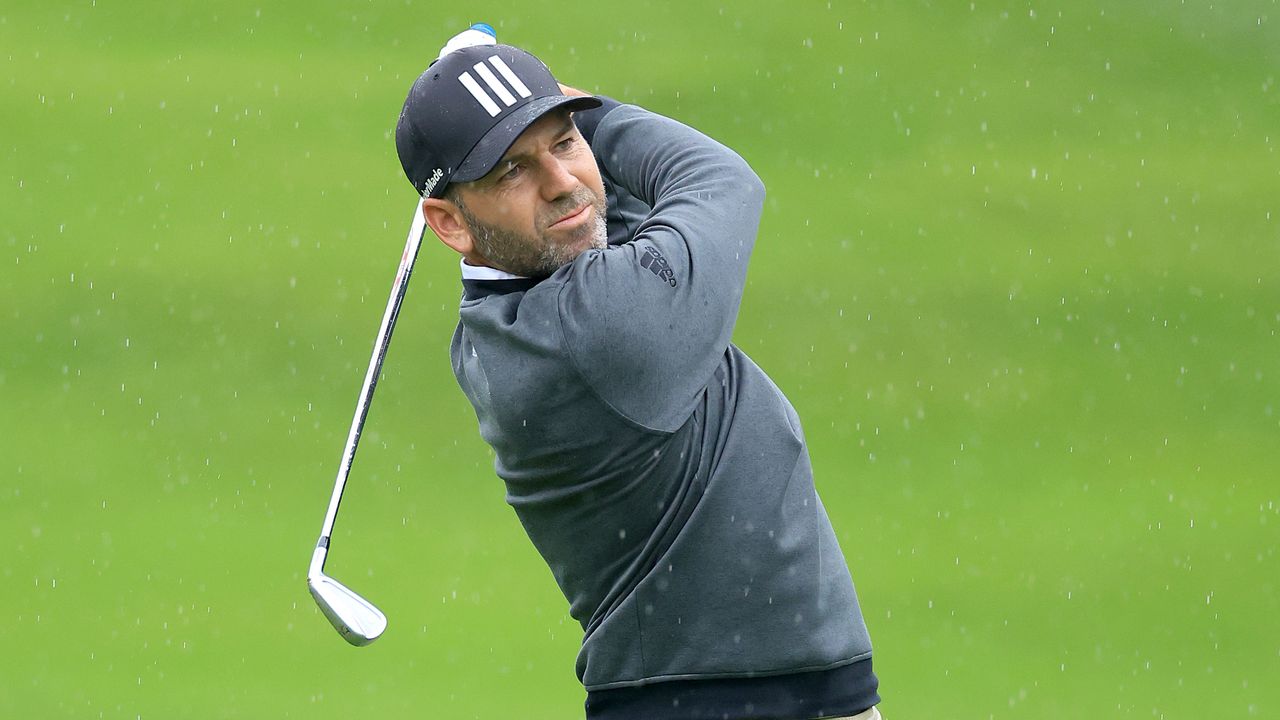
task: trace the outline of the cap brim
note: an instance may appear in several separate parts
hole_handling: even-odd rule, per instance
[[[496,125],[480,139],[450,178],[449,182],[469,182],[482,178],[494,168],[524,130],[550,111],[562,107],[572,111],[586,110],[599,107],[603,104],[600,99],[592,96],[571,96],[555,95],[535,99],[517,110]]]

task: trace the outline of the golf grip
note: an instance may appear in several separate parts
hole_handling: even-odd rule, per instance
[[[413,219],[389,299],[373,349],[371,358],[360,394],[330,501],[322,529],[318,546],[327,548],[335,521],[337,512],[375,389],[389,345],[392,333],[408,284],[414,263],[419,250],[426,226],[419,200],[415,201]]]

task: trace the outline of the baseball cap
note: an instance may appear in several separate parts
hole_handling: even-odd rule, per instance
[[[532,54],[511,46],[496,44],[465,47],[446,54],[431,64],[414,82],[405,101],[396,129],[396,147],[404,172],[417,191],[425,197],[441,197],[449,183],[475,181],[491,171],[524,130],[552,109],[584,110],[601,106],[601,100],[590,96],[564,96],[548,68]]]

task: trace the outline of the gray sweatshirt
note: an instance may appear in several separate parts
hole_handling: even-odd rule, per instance
[[[588,691],[588,717],[767,717],[760,710],[776,702],[778,717],[798,718],[857,712],[878,702],[869,638],[846,564],[815,488],[799,417],[781,391],[731,340],[764,198],[762,182],[737,154],[687,126],[633,106],[609,102],[585,123],[610,196],[611,245],[588,251],[544,280],[467,281],[451,352],[456,379],[476,410],[481,434],[496,452],[495,471],[506,482],[507,498],[585,630],[576,672]]]

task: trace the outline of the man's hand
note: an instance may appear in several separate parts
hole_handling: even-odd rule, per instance
[[[558,83],[562,93],[567,96],[590,96],[590,94],[572,87],[561,84]]]

